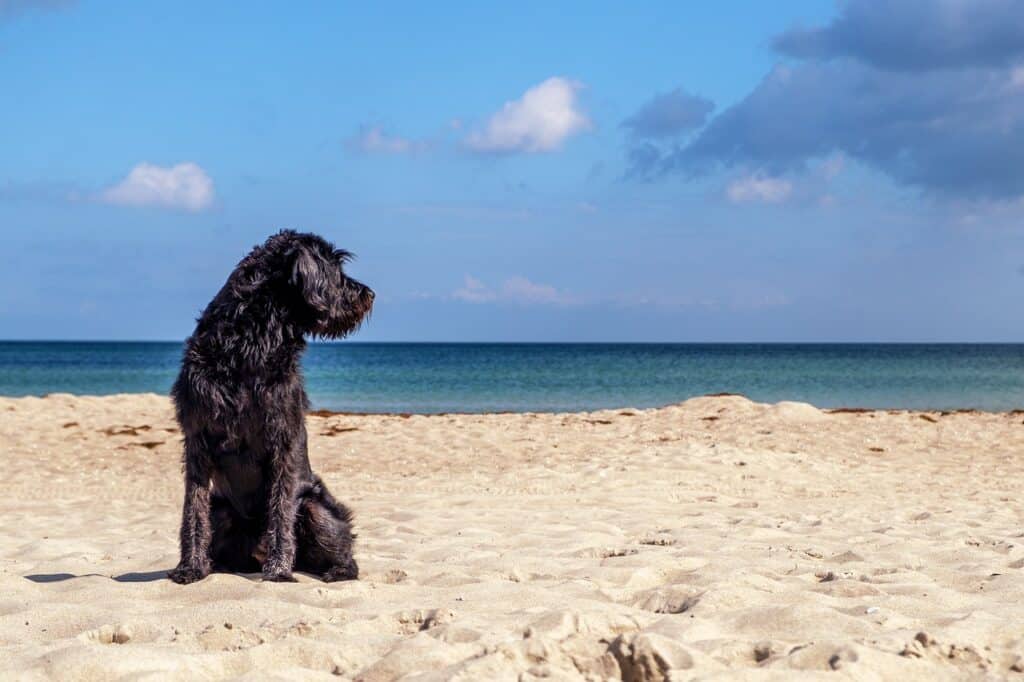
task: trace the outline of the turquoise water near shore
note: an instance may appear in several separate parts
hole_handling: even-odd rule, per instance
[[[344,411],[434,413],[438,412],[567,411],[629,406],[650,407],[678,402],[694,396],[720,392],[740,393],[759,401],[799,400],[823,407],[855,407],[1006,410],[1024,408],[1024,344],[551,344],[345,343],[311,344],[304,359],[307,387],[314,407]],[[0,342],[0,395],[21,396],[61,392],[96,395],[139,392],[167,393],[176,374],[182,347],[178,342]]]

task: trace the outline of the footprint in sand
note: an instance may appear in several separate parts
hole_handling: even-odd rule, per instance
[[[700,600],[701,593],[689,587],[672,585],[653,589],[642,593],[632,600],[632,605],[649,612],[660,614],[681,614],[690,611]]]
[[[93,642],[103,644],[125,644],[132,640],[134,632],[130,626],[122,624],[114,625],[108,624],[96,629],[84,632],[78,638],[84,641]]]
[[[398,612],[393,617],[399,634],[407,635],[430,630],[437,627],[451,623],[455,620],[456,614],[452,610],[445,608],[432,608],[430,609],[417,609]]]

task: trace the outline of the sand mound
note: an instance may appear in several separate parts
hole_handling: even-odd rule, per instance
[[[820,422],[827,419],[828,415],[812,405],[800,402],[783,401],[771,406],[765,411],[765,415],[770,419],[776,419],[783,422],[799,423],[804,422]]]

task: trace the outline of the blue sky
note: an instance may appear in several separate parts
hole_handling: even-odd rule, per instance
[[[194,318],[249,248],[283,226],[316,231],[359,255],[351,272],[378,290],[376,312],[356,340],[653,341],[1017,341],[1024,337],[1024,317],[1018,313],[1024,269],[1024,11],[1010,0],[952,0],[669,3],[515,3],[400,3],[358,7],[342,3],[157,3],[0,0],[0,227],[6,260],[0,271],[0,338],[181,339],[191,331]]]

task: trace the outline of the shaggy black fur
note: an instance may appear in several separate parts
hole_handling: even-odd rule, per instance
[[[343,266],[350,256],[318,236],[285,230],[273,236],[243,259],[200,317],[195,332],[186,343],[182,369],[171,392],[184,437],[185,492],[180,539],[180,563],[168,576],[181,585],[202,579],[213,570],[247,572],[261,570],[264,580],[291,581],[293,569],[318,574],[326,581],[356,579],[359,570],[352,556],[351,514],[344,505],[334,499],[309,466],[305,417],[308,405],[299,363],[307,335],[339,339],[356,329],[372,307],[374,295],[369,288],[344,274]]]

